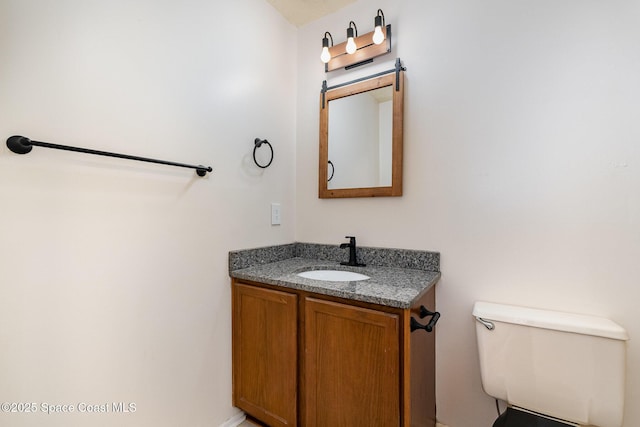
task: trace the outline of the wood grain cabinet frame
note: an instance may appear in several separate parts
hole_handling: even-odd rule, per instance
[[[411,308],[403,309],[358,302],[263,284],[233,279],[233,404],[254,418],[270,426],[339,427],[375,426],[388,427],[435,427],[435,332],[427,333],[423,329],[410,333],[410,317],[418,317],[420,304],[435,310],[435,286],[423,295]]]
[[[271,426],[295,426],[297,421],[297,341],[297,295],[238,283],[233,286],[233,403],[247,413]]]

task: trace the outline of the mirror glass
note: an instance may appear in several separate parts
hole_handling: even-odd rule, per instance
[[[403,94],[402,75],[399,75],[398,90],[395,90],[396,74],[392,73],[384,76],[328,90],[321,100],[319,198],[346,197],[402,196],[402,108]]]
[[[328,138],[328,158],[331,162],[333,177],[329,176],[327,185],[329,189],[391,186],[392,126],[392,86],[380,88],[330,101],[329,116],[330,131]]]

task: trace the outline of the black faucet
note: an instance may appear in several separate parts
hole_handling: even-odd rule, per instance
[[[344,237],[350,239],[350,243],[344,243],[340,245],[340,248],[350,248],[349,255],[349,262],[341,262],[341,265],[354,266],[365,266],[365,264],[359,263],[357,261],[356,242],[356,238],[352,236],[346,236]]]

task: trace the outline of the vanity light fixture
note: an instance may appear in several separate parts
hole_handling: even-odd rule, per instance
[[[332,71],[341,68],[348,69],[372,62],[375,57],[391,52],[391,25],[385,24],[385,18],[381,9],[378,10],[374,20],[375,30],[363,35],[359,36],[357,27],[354,21],[350,21],[347,30],[347,41],[335,45],[332,37],[329,32],[325,32],[322,41],[322,53],[319,57],[325,65],[325,72]]]
[[[350,21],[349,26],[347,29],[347,35],[346,52],[349,54],[354,54],[357,50],[357,46],[354,40],[354,30],[355,32],[355,38],[358,35],[357,30],[356,24],[352,21]]]
[[[385,37],[382,28],[385,24],[384,15],[381,9],[378,9],[377,14],[374,20],[374,33],[372,39],[375,45],[380,45],[384,41]]]
[[[329,39],[331,39],[331,47],[333,47],[333,39],[330,33],[326,31],[323,39],[322,42],[322,52],[320,57],[323,63],[328,63],[331,59],[331,55],[329,51]]]

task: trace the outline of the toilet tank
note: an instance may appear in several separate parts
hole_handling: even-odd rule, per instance
[[[621,427],[623,422],[626,347],[627,333],[622,327],[608,319],[598,317],[484,302],[476,302],[472,312],[476,320],[476,331],[483,388],[487,394],[518,407],[582,425],[591,425],[601,427]]]

